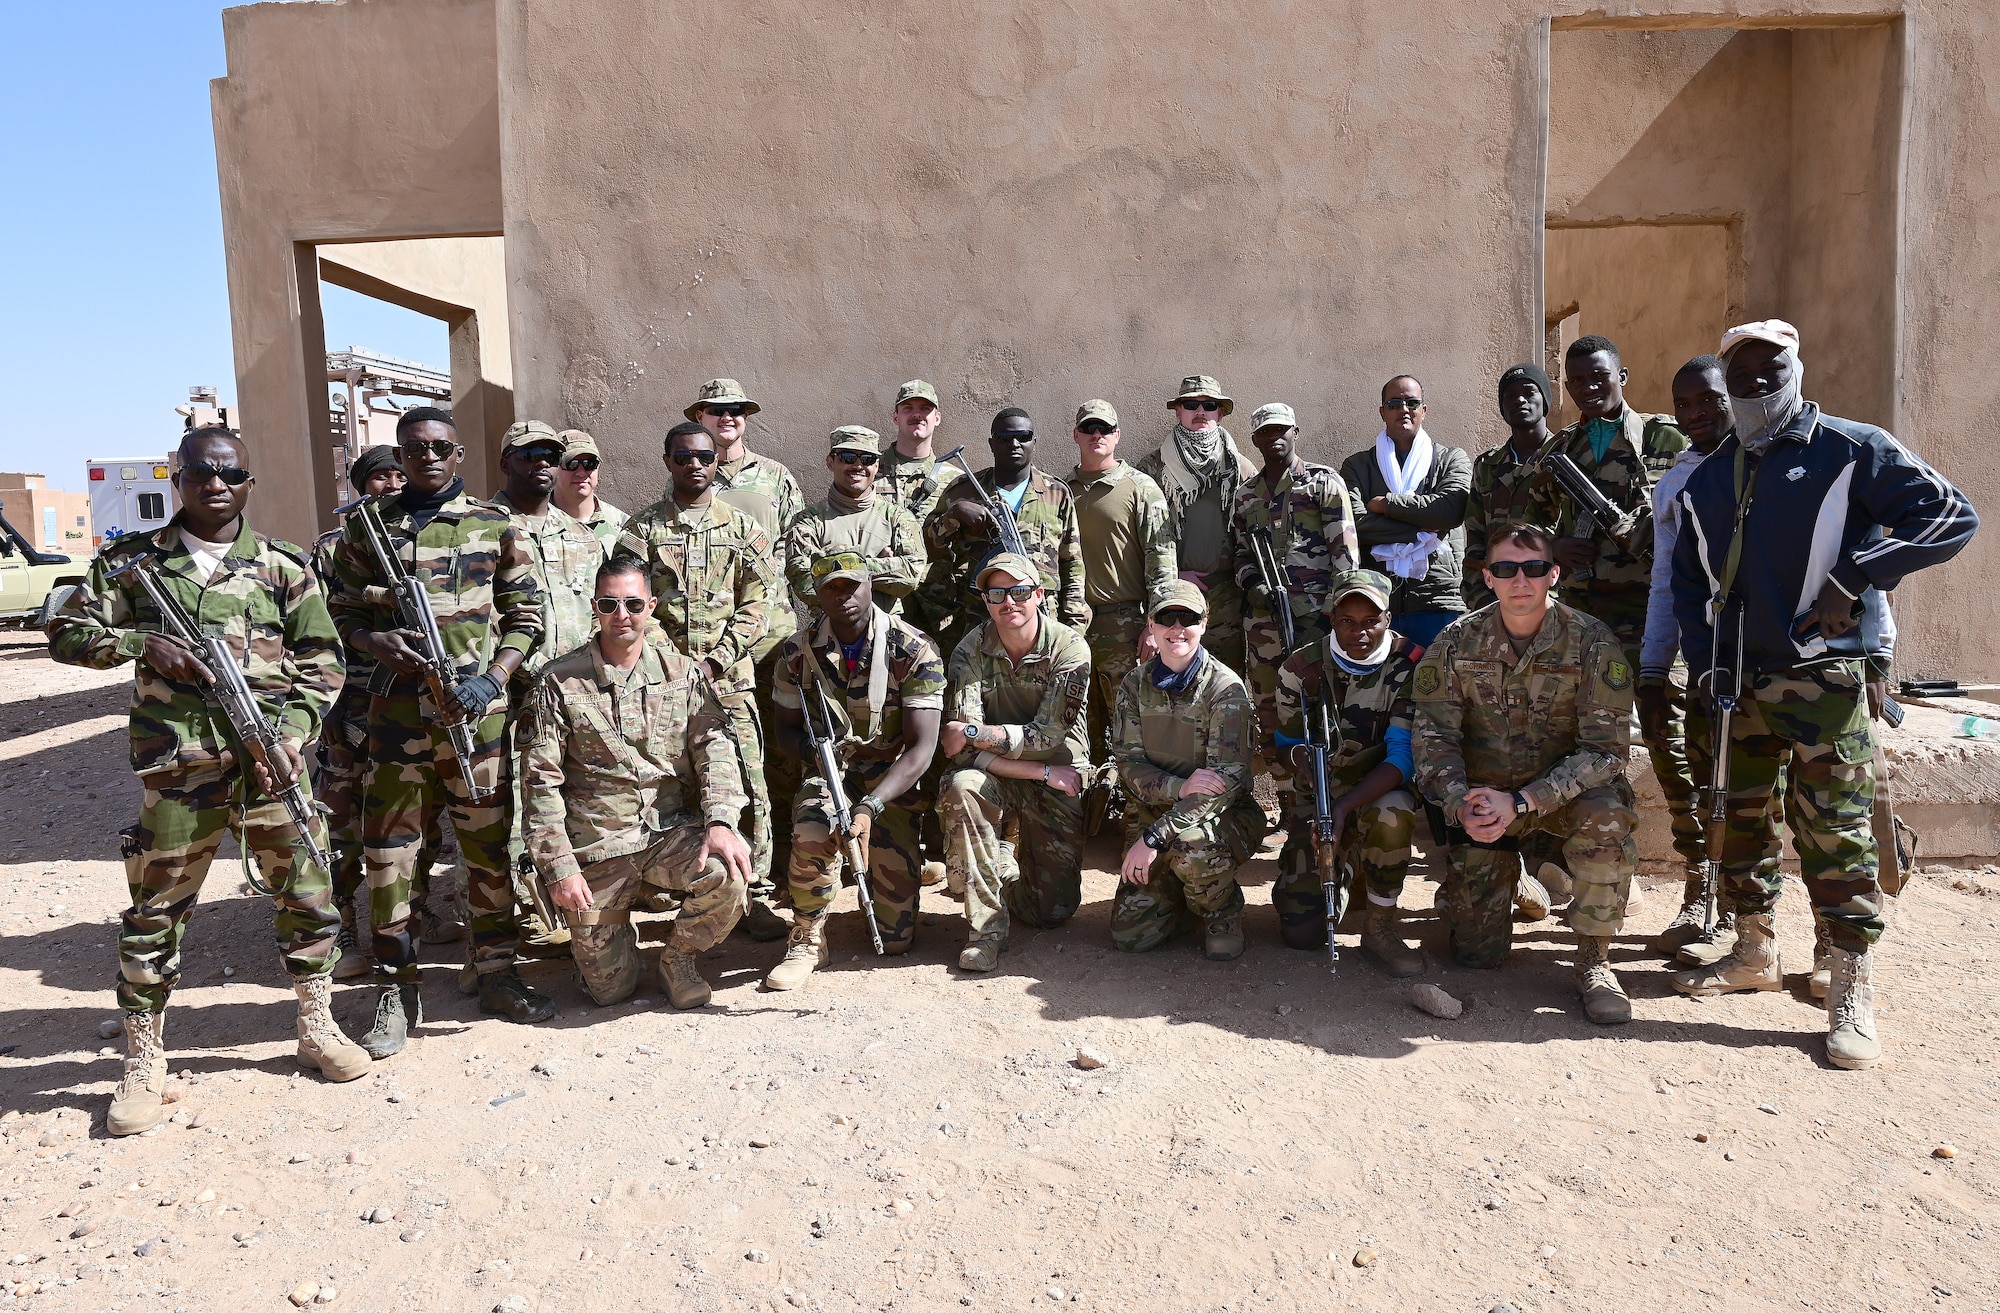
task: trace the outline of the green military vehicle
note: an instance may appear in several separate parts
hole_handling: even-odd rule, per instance
[[[25,626],[39,627],[47,618],[45,613],[60,605],[65,586],[83,583],[88,562],[76,562],[70,556],[37,550],[27,538],[0,514],[0,626],[11,627]]]

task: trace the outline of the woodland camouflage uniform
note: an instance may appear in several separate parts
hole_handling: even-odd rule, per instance
[[[1080,634],[1089,627],[1091,613],[1085,598],[1084,568],[1074,500],[1066,484],[1031,466],[1021,508],[1013,514],[1022,541],[1050,599],[1049,614]],[[998,539],[970,533],[952,511],[953,502],[980,499],[963,475],[948,485],[922,528],[934,571],[950,582],[954,641],[983,625],[988,616],[971,583],[977,571],[998,548]],[[991,467],[978,472],[979,484],[998,498]]]

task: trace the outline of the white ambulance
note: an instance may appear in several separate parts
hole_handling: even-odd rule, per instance
[[[167,524],[178,508],[178,494],[172,483],[172,457],[135,457],[118,459],[93,459],[86,462],[94,548],[124,534],[157,529]]]

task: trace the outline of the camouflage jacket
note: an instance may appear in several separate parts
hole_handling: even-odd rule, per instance
[[[750,515],[716,497],[706,506],[682,507],[670,495],[629,520],[614,555],[635,558],[645,567],[659,604],[654,615],[678,650],[697,661],[713,658],[725,673],[716,690],[723,696],[752,690],[754,683],[751,655],[769,630],[773,605],[783,606],[783,588],[767,534]]]
[[[536,686],[521,724],[523,823],[527,847],[546,884],[580,873],[582,867],[644,850],[658,833],[701,821],[736,825],[747,800],[735,744],[728,732],[725,714],[706,675],[692,661],[664,643],[649,640],[637,666],[625,673],[608,667],[594,641],[549,663]]]
[[[777,546],[806,505],[801,486],[785,465],[749,451],[745,446],[744,455],[735,460],[717,463],[714,498],[744,512],[761,527],[773,550],[774,571],[782,572],[783,563]],[[767,599],[766,628],[749,653],[753,661],[761,661],[784,638],[798,626],[789,598],[782,588],[771,588]]]
[[[943,490],[934,456],[904,457],[891,442],[882,452],[876,484],[877,493],[893,500],[921,526],[934,509]]]
[[[390,544],[413,578],[424,585],[449,660],[461,674],[484,672],[502,649],[532,654],[544,631],[543,608],[532,559],[504,510],[460,491],[418,532],[396,493],[373,498]],[[356,632],[397,630],[402,623],[359,519],[350,514],[334,554],[334,581],[329,608],[343,641],[351,644]],[[415,694],[424,685],[421,676],[400,676],[387,666],[379,666],[370,684],[371,693]]]
[[[580,521],[597,537],[607,558],[615,548],[618,539],[630,516],[620,509],[605,502],[599,497],[595,512],[588,518]]]
[[[1238,486],[1230,529],[1235,548],[1237,582],[1244,588],[1262,582],[1250,542],[1252,533],[1269,533],[1274,556],[1290,576],[1290,605],[1294,616],[1313,616],[1325,610],[1334,576],[1360,567],[1356,522],[1344,480],[1333,468],[1294,458],[1283,490],[1270,490],[1262,472]]]
[[[839,736],[835,749],[843,767],[860,762],[889,763],[904,751],[904,710],[943,709],[946,680],[944,663],[930,639],[901,620],[876,611],[869,634],[862,640],[860,659],[850,671],[828,622],[822,618],[811,632],[801,631],[788,637],[779,648],[771,699],[780,708],[801,709],[806,695],[804,685],[817,674]],[[870,701],[878,643],[884,668],[877,701]],[[808,760],[804,773],[817,776],[817,764]]]
[[[552,660],[589,641],[595,630],[592,602],[597,569],[605,559],[605,548],[591,529],[550,502],[546,515],[538,519],[519,513],[503,491],[492,498],[493,504],[509,512],[518,537],[532,560],[535,579],[544,603],[542,638],[515,677],[525,685]]]
[[[1600,549],[1589,580],[1561,585],[1565,600],[1595,615],[1606,601],[1616,610],[1643,612],[1650,587],[1652,556],[1652,490],[1655,480],[1671,467],[1688,442],[1669,416],[1643,414],[1628,404],[1622,414],[1619,435],[1613,439],[1601,464],[1593,457],[1586,421],[1578,421],[1553,436],[1536,457],[1538,465],[1557,452],[1567,454],[1633,525],[1626,548],[1618,545],[1603,528],[1591,537]],[[1534,522],[1551,528],[1560,537],[1578,536],[1576,507],[1558,484],[1543,471],[1531,490],[1535,503]]]
[[[1400,635],[1391,634],[1389,656],[1375,669],[1361,676],[1350,673],[1329,655],[1335,640],[1330,636],[1296,648],[1279,666],[1277,691],[1278,733],[1292,740],[1305,739],[1304,698],[1307,694],[1326,708],[1336,742],[1328,763],[1329,777],[1344,791],[1356,787],[1365,776],[1388,758],[1387,736],[1392,726],[1413,732],[1415,709],[1409,692],[1421,650]],[[1312,808],[1312,800],[1301,790],[1294,804]]]
[[[1191,688],[1177,696],[1155,686],[1151,677],[1152,661],[1143,662],[1127,673],[1118,690],[1112,733],[1119,780],[1135,800],[1147,826],[1166,816],[1160,827],[1174,838],[1232,810],[1254,810],[1260,833],[1264,816],[1252,793],[1251,747],[1254,735],[1254,707],[1243,679],[1206,651]],[[1202,767],[1218,772],[1229,784],[1222,794],[1190,797],[1186,806],[1177,807],[1186,778]]]
[[[1080,631],[1088,627],[1091,613],[1085,599],[1084,569],[1074,501],[1067,485],[1031,466],[1021,508],[1013,516],[1027,552],[1040,571],[1057,620]],[[954,582],[955,603],[973,629],[988,618],[971,578],[978,565],[997,548],[997,539],[969,533],[952,510],[955,502],[981,500],[964,475],[947,486],[922,530],[934,565]],[[979,483],[998,498],[991,467],[978,472]]]
[[[259,534],[240,521],[237,539],[205,585],[180,537],[180,515],[166,526],[113,540],[93,561],[85,581],[52,620],[47,630],[51,656],[66,664],[109,670],[141,657],[147,634],[170,631],[137,580],[110,581],[108,574],[143,553],[152,556],[163,587],[201,627],[227,641],[264,713],[274,718],[285,741],[300,747],[315,737],[345,678],[341,644],[303,548]],[[207,702],[202,685],[167,679],[140,661],[133,688],[129,728],[131,766],[141,778],[166,777],[215,763],[224,749],[236,747],[226,716]]]
[[[1523,657],[1516,661],[1497,605],[1469,614],[1447,627],[1426,651],[1413,680],[1416,719],[1414,751],[1418,785],[1425,796],[1442,805],[1454,824],[1467,791],[1474,786],[1521,792],[1538,813],[1559,809],[1587,789],[1603,785],[1622,774],[1628,756],[1634,673],[1608,628],[1592,617],[1557,602]]]
[[[995,756],[1073,766],[1088,774],[1090,757],[1086,717],[1091,658],[1088,643],[1077,630],[1043,617],[1034,647],[1016,664],[1008,656],[990,620],[967,634],[958,644],[949,661],[945,721],[972,723],[1003,730],[1001,744],[989,753],[983,744],[975,744],[974,760],[980,763]]]
[[[895,614],[900,601],[915,590],[929,566],[921,526],[892,499],[877,492],[870,507],[857,511],[841,511],[829,498],[803,511],[784,537],[785,573],[801,616],[811,609],[816,588],[810,571],[814,560],[828,551],[852,549],[868,563],[872,593],[878,606]]]
[[[1497,600],[1482,578],[1491,529],[1513,520],[1551,527],[1536,518],[1546,507],[1542,485],[1548,478],[1533,461],[1518,458],[1509,439],[1473,458],[1471,486],[1466,505],[1463,598],[1467,607],[1475,610]]]
[[[316,539],[310,553],[311,566],[322,594],[330,607],[335,584],[334,565],[334,552],[345,531],[337,527]],[[343,643],[343,653],[347,677],[343,686],[352,697],[358,694],[365,700],[368,688],[374,680],[377,664],[373,657]]]
[[[1157,483],[1126,462],[1116,461],[1110,468],[1092,473],[1074,467],[1068,483],[1076,504],[1081,549],[1085,564],[1085,597],[1092,610],[1112,606],[1145,607],[1177,579],[1177,547],[1166,500]]]

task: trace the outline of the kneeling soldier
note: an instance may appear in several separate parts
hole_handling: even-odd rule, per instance
[[[705,672],[660,635],[646,639],[656,602],[642,566],[622,557],[598,568],[592,601],[600,624],[594,640],[548,665],[523,722],[527,844],[536,868],[570,925],[573,958],[586,991],[602,1006],[632,995],[643,973],[630,909],[645,898],[646,885],[672,890],[681,897],[680,911],[659,958],[659,974],[675,1008],[702,1007],[711,996],[694,960],[726,937],[743,913],[751,867],[750,849],[735,828],[747,801],[727,717]]]
[[[772,697],[776,710],[775,743],[801,761],[804,778],[794,806],[789,881],[795,917],[786,955],[764,980],[770,990],[798,989],[828,959],[824,933],[829,906],[839,889],[845,844],[835,829],[832,792],[804,732],[809,710],[816,735],[831,734],[851,812],[854,843],[867,867],[872,904],[886,955],[906,953],[914,941],[921,866],[918,822],[923,800],[912,791],[935,756],[945,685],[944,665],[928,637],[873,605],[869,562],[851,550],[821,555],[810,567],[820,623],[787,637],[779,649]]]
[[[1259,849],[1266,826],[1265,815],[1251,793],[1250,746],[1255,712],[1243,679],[1205,651],[1206,601],[1198,586],[1178,578],[1165,585],[1150,609],[1149,630],[1157,655],[1126,673],[1118,691],[1113,730],[1115,761],[1132,802],[1124,818],[1129,839],[1110,921],[1114,947],[1134,952],[1158,948],[1200,920],[1206,928],[1204,955],[1213,960],[1233,960],[1244,953],[1243,896],[1235,872]]]
[[[1623,773],[1629,751],[1634,675],[1610,630],[1590,616],[1554,601],[1549,592],[1560,576],[1545,531],[1514,523],[1493,532],[1483,575],[1499,601],[1452,624],[1430,645],[1414,676],[1416,777],[1424,794],[1441,805],[1452,827],[1448,878],[1440,902],[1457,962],[1474,968],[1498,968],[1508,954],[1521,837],[1538,831],[1562,836],[1565,862],[1575,881],[1569,921],[1577,933],[1576,978],[1587,1017],[1601,1024],[1630,1021],[1630,1004],[1607,959],[1610,942],[1621,929],[1636,861],[1634,799]]]
[[[137,659],[130,720],[131,763],[145,785],[139,823],[125,833],[124,856],[132,903],[121,918],[118,997],[129,1051],[105,1126],[115,1136],[147,1131],[164,1119],[164,1008],[181,974],[181,946],[211,862],[233,819],[269,883],[283,962],[300,1000],[297,1058],[338,1082],[366,1073],[370,1056],[341,1033],[329,1010],[331,973],[339,955],[330,873],[310,858],[260,764],[253,782],[228,723],[204,695],[215,675],[189,645],[174,635],[137,578],[113,575],[135,562],[156,572],[159,589],[206,632],[220,634],[261,706],[277,711],[276,726],[294,777],[304,784],[302,747],[315,736],[344,679],[340,643],[302,549],[256,533],[242,516],[252,486],[242,441],[228,428],[197,428],[182,441],[175,483],[185,505],[165,528],[110,543],[48,627],[51,655],[62,663],[108,670]],[[323,823],[315,822],[321,846],[327,838]]]
[[[1392,582],[1378,571],[1354,570],[1335,577],[1329,595],[1332,635],[1298,647],[1277,671],[1278,733],[1286,743],[1306,739],[1305,701],[1323,709],[1335,735],[1327,760],[1330,808],[1344,858],[1350,858],[1369,899],[1360,944],[1391,976],[1408,977],[1422,970],[1422,955],[1401,940],[1397,927],[1397,903],[1408,869],[1418,811],[1407,783],[1413,773],[1412,735],[1415,710],[1408,691],[1422,650],[1390,629]],[[1309,772],[1299,771],[1301,785],[1290,804],[1289,828],[1273,896],[1285,944],[1301,950],[1325,946],[1328,922],[1311,824],[1316,814]]]

